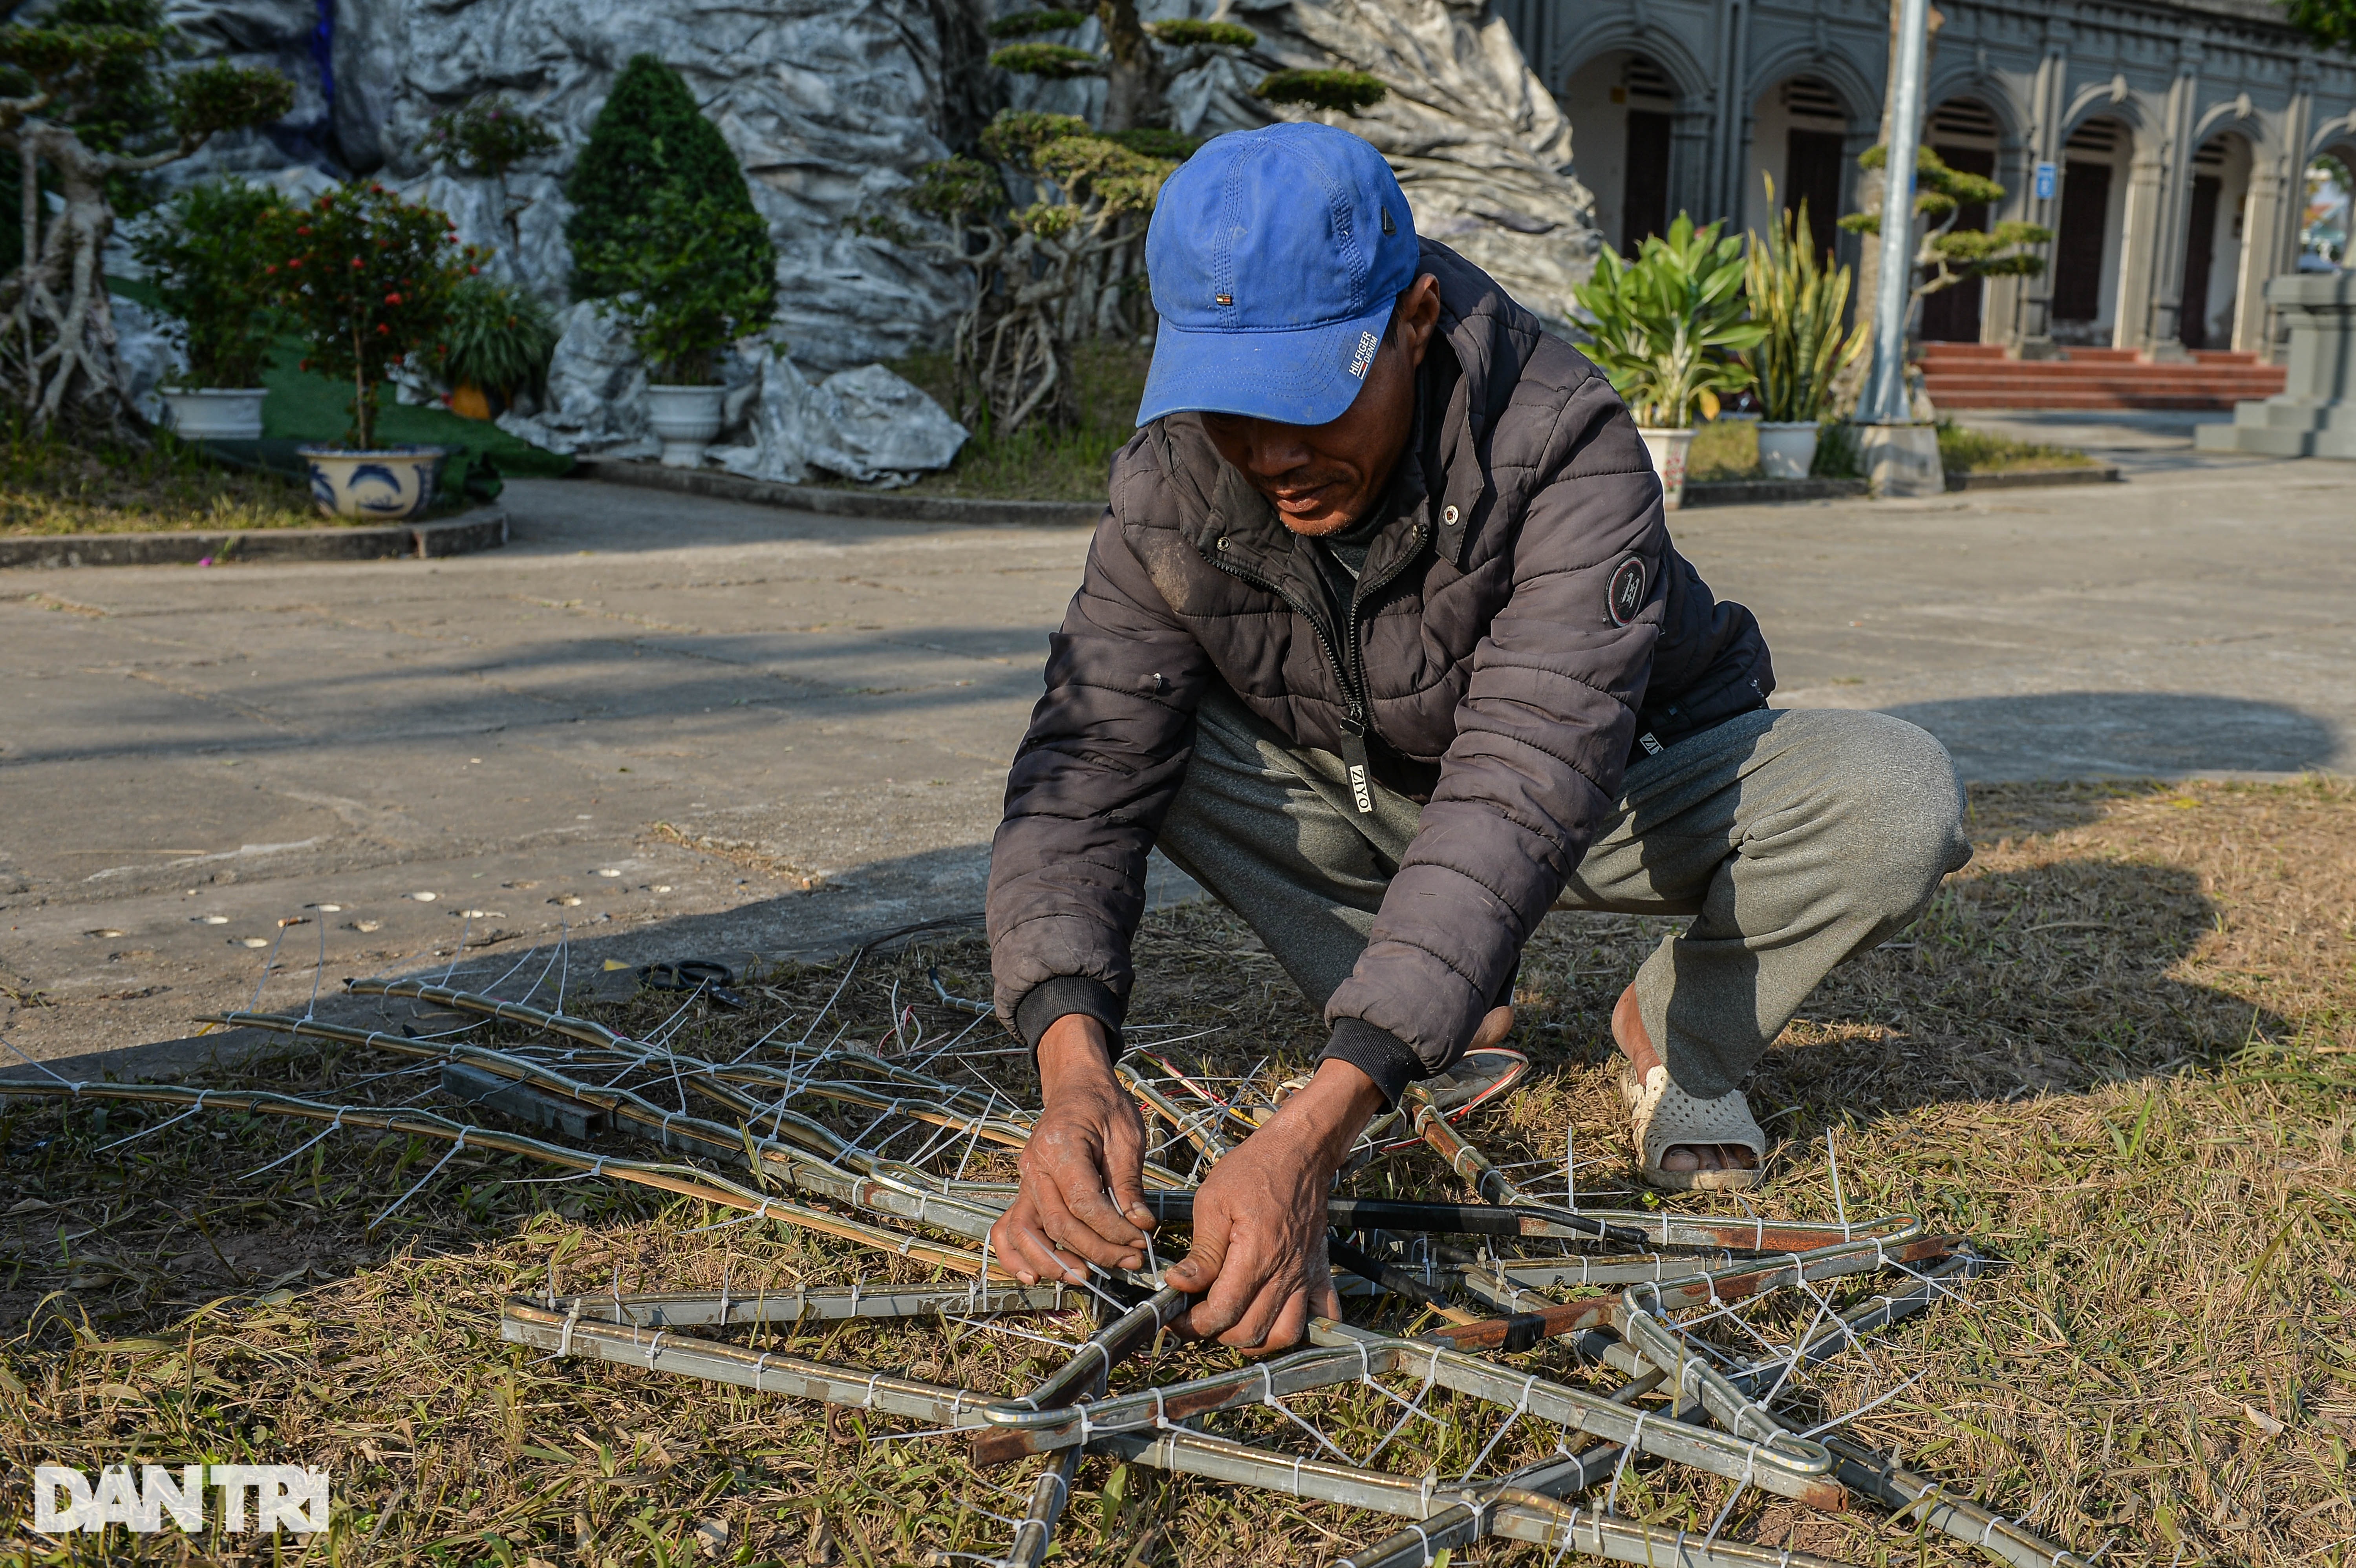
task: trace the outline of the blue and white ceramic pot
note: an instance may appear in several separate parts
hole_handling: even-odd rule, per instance
[[[406,445],[361,450],[307,446],[297,449],[308,465],[314,496],[327,514],[351,519],[391,521],[407,520],[424,511],[434,496],[440,469],[452,449],[429,445]]]

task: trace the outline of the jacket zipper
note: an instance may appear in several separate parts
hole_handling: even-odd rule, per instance
[[[1425,533],[1420,520],[1413,526],[1408,547],[1387,572],[1370,581],[1360,580],[1355,584],[1342,630],[1343,644],[1338,644],[1316,609],[1295,598],[1283,586],[1222,558],[1223,551],[1212,554],[1213,564],[1244,581],[1275,594],[1309,622],[1327,656],[1348,706],[1343,725],[1342,752],[1355,809],[1364,816],[1375,811],[1366,737],[1371,729],[1370,714],[1359,677],[1358,608],[1365,600],[1399,576],[1420,554]]]

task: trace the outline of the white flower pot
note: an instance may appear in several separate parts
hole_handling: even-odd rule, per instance
[[[1665,509],[1674,510],[1681,508],[1685,486],[1687,453],[1696,433],[1692,430],[1639,426],[1639,431],[1663,486]]]
[[[1765,476],[1772,479],[1803,479],[1809,475],[1819,437],[1819,426],[1814,421],[1762,421],[1757,428],[1759,461]]]
[[[314,496],[326,513],[348,518],[389,521],[405,520],[423,511],[433,500],[440,470],[451,449],[438,446],[402,446],[360,450],[306,446],[296,449],[308,464]]]
[[[262,406],[268,391],[265,388],[236,389],[158,389],[167,409],[169,427],[183,439],[253,441],[262,439]]]
[[[660,462],[665,466],[695,467],[701,465],[706,449],[722,429],[725,389],[719,386],[676,386],[650,385],[648,389],[650,426],[662,443]]]

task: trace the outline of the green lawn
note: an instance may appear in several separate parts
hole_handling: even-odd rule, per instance
[[[379,393],[377,439],[383,444],[437,444],[454,449],[443,472],[440,505],[445,507],[495,497],[502,476],[560,475],[571,470],[573,459],[534,447],[484,421],[464,419],[440,408],[405,406],[383,388]],[[301,369],[302,346],[291,338],[281,343],[262,380],[271,392],[263,407],[264,443],[341,443],[349,430],[352,388]],[[155,295],[145,283],[109,278],[111,292],[153,307]],[[273,466],[290,465],[296,460],[284,448],[264,451]]]
[[[2082,450],[2024,442],[2006,435],[1960,426],[1948,419],[1938,423],[1938,442],[1943,466],[1948,474],[2014,472],[2092,466],[2095,461]]]

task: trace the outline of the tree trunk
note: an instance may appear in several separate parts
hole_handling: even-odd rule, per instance
[[[1097,10],[1108,44],[1107,94],[1100,130],[1115,132],[1161,124],[1167,118],[1164,87],[1151,37],[1144,31],[1134,0],[1099,0]]]
[[[175,149],[134,157],[93,151],[80,142],[73,128],[28,116],[0,134],[0,149],[16,151],[27,169],[46,162],[58,171],[64,206],[43,237],[38,256],[28,252],[14,280],[6,315],[0,321],[0,384],[16,397],[36,428],[45,432],[63,422],[77,434],[145,443],[148,427],[125,396],[102,268],[103,249],[115,223],[104,182],[117,174],[146,172],[192,155],[207,138],[184,139]],[[28,179],[27,198],[38,200]]]
[[[28,118],[5,138],[23,159],[29,145],[34,164],[47,162],[58,174],[64,205],[17,275],[9,316],[0,326],[0,353],[16,360],[8,369],[12,390],[36,427],[46,431],[62,422],[78,435],[139,439],[145,425],[124,397],[102,264],[103,248],[114,222],[102,183],[120,161],[87,149],[69,129]]]

